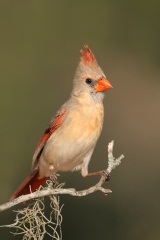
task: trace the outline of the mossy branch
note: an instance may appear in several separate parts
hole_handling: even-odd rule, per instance
[[[85,196],[97,191],[100,191],[107,195],[108,194],[112,192],[110,189],[107,189],[103,187],[102,186],[106,180],[106,176],[102,174],[100,179],[98,183],[91,187],[87,189],[79,191],[73,188],[66,188],[58,187],[54,189],[55,188],[50,187],[50,186],[44,189],[39,189],[38,191],[25,195],[23,195],[10,202],[0,205],[0,211],[3,211],[21,203],[29,201],[33,199],[35,199],[47,196],[56,195],[68,195],[80,197]],[[113,141],[108,144],[108,165],[107,169],[102,172],[109,174],[110,174],[113,169],[121,163],[121,161],[124,157],[124,155],[122,155],[118,158],[116,160],[113,156],[113,149],[114,141]]]
[[[42,240],[46,234],[53,239],[60,240],[62,239],[62,233],[61,228],[62,218],[61,211],[62,207],[60,207],[59,200],[59,195],[69,195],[79,197],[85,196],[95,192],[100,191],[106,195],[112,192],[111,190],[103,187],[102,186],[106,181],[114,168],[119,165],[124,157],[123,155],[116,159],[113,156],[113,147],[114,143],[113,141],[108,144],[108,164],[107,169],[97,173],[101,173],[101,177],[97,184],[87,189],[82,190],[78,191],[73,188],[63,188],[64,184],[60,184],[55,189],[51,180],[47,181],[47,187],[40,187],[36,192],[21,196],[11,201],[4,204],[0,205],[0,211],[3,211],[21,203],[30,201],[34,199],[33,203],[22,209],[17,211],[15,222],[13,224],[0,226],[1,227],[7,227],[16,229],[15,235],[23,234],[23,240],[27,240],[31,239],[38,240]],[[50,216],[48,219],[45,214],[45,210],[44,197],[49,195],[50,199]],[[96,173],[88,175],[96,175]]]

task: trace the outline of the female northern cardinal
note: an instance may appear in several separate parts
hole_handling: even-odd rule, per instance
[[[92,154],[102,129],[104,112],[103,105],[104,92],[112,87],[110,83],[106,78],[102,70],[99,66],[92,52],[87,45],[85,47],[85,51],[81,50],[82,56],[73,81],[73,88],[70,99],[64,104],[53,118],[41,139],[33,157],[32,170],[31,174],[22,184],[15,193],[11,196],[10,201],[21,195],[30,193],[30,189],[33,192],[37,190],[39,186],[44,184],[49,176],[59,171],[64,171],[81,170],[82,176],[93,175],[88,173],[88,165]]]

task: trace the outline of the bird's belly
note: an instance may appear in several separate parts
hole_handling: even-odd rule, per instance
[[[49,166],[53,164],[54,170],[54,172],[63,171],[71,171],[76,167],[82,163],[84,158],[90,150],[95,145],[95,141],[97,141],[97,140],[96,136],[92,136],[87,140],[86,141],[85,134],[80,134],[82,135],[77,138],[73,137],[73,138],[69,137],[55,138],[50,138],[42,153],[40,160],[40,172],[42,172],[42,175],[48,176],[50,175]]]
[[[92,147],[95,141],[87,141],[81,136],[81,137],[76,139],[74,138],[72,139],[68,138],[68,140],[63,138],[58,138],[58,140],[53,139],[55,140],[50,139],[50,140],[44,149],[43,153],[42,154],[43,161],[45,161],[45,164],[54,166],[54,170],[55,172],[60,171],[68,171],[72,170],[77,166],[82,163],[83,160],[85,156]],[[46,168],[49,169],[49,167]]]
[[[101,130],[102,124],[97,124],[97,120],[95,117],[95,121],[91,122],[89,118],[86,122],[79,121],[81,122],[76,122],[70,120],[61,126],[61,128],[57,129],[55,133],[51,135],[45,146],[40,158],[40,166],[39,164],[40,171],[45,172],[41,175],[49,176],[50,174],[49,169],[49,165],[53,165],[55,172],[60,171],[68,171],[72,170],[76,167],[82,163],[84,158],[88,153],[95,145],[100,134]],[[77,119],[76,117],[71,119]]]

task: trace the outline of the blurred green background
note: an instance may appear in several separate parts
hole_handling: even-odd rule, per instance
[[[68,97],[71,91],[74,73],[80,57],[79,50],[87,43],[93,51],[99,63],[113,86],[113,90],[108,91],[104,102],[105,106],[105,119],[103,131],[89,166],[90,171],[98,170],[106,168],[107,145],[113,138],[115,142],[114,155],[118,156],[122,153],[126,156],[122,164],[112,173],[111,180],[107,186],[112,189],[113,193],[107,197],[99,192],[83,198],[78,198],[63,196],[60,202],[64,204],[63,213],[63,239],[90,240],[104,239],[121,240],[155,240],[160,239],[160,92],[160,0],[142,1],[95,0],[91,1],[55,0],[36,1],[32,0],[0,0],[0,117],[0,133],[1,137],[0,154],[0,204],[6,202],[17,187],[30,172],[32,156],[41,135],[47,126],[52,116]],[[79,173],[62,173],[60,178],[62,182],[66,181],[66,187],[86,188],[96,183],[97,178],[87,179],[82,178]],[[0,225],[12,223],[15,214],[10,210],[0,213]],[[21,237],[14,237],[9,233],[9,229],[1,228],[0,233],[1,239],[21,239]]]

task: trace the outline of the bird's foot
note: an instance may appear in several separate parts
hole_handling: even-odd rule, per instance
[[[53,173],[50,174],[50,179],[55,187],[56,186],[59,184],[58,178],[59,174]]]
[[[59,184],[58,179],[59,174],[56,174],[54,171],[54,166],[52,164],[49,166],[50,174],[50,179],[52,182],[54,186],[55,184],[55,186]]]
[[[109,175],[108,171],[104,170],[100,171],[87,174],[86,177],[99,176],[103,176],[106,182],[107,180],[107,183],[110,179],[110,173]]]

